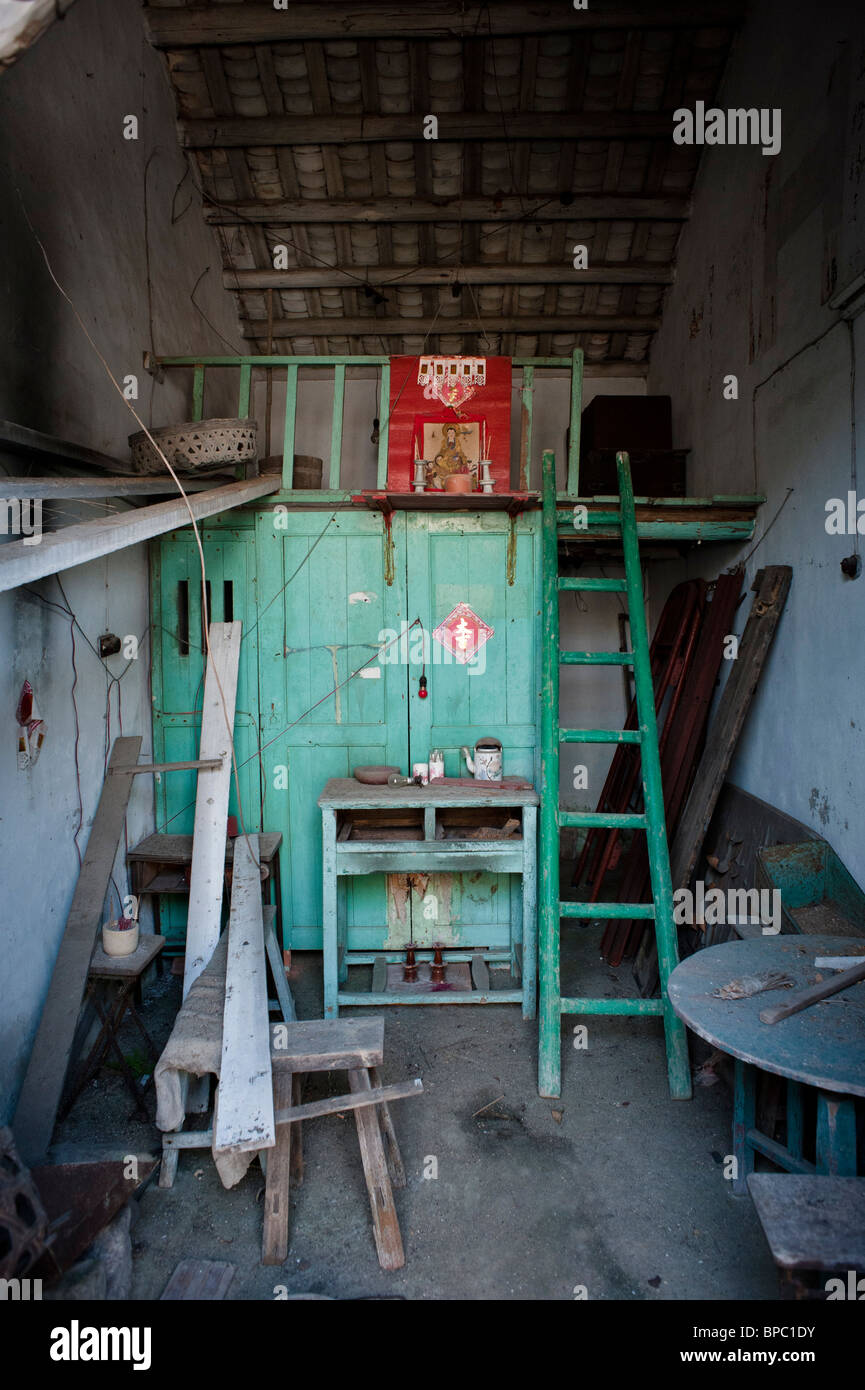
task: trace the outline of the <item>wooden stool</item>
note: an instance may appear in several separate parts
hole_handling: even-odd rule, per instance
[[[379,1261],[383,1269],[398,1269],[406,1262],[391,1185],[403,1187],[406,1178],[387,1102],[423,1093],[421,1079],[380,1087],[378,1070],[383,1058],[384,1018],[325,1020],[272,1025],[271,1050],[276,1118],[276,1146],[267,1151],[262,1264],[282,1264],[288,1256],[289,1181],[302,1182],[301,1124],[304,1119],[354,1109]],[[351,1094],[300,1104],[301,1078],[307,1073],[346,1069]]]
[[[98,1072],[111,1049],[115,1053],[121,1073],[139,1112],[146,1121],[151,1121],[141,1097],[141,1089],[120,1047],[118,1033],[125,1016],[129,1014],[141,1035],[150,1058],[155,1066],[159,1055],[136,1008],[134,995],[146,969],[159,956],[165,945],[165,940],[161,935],[141,933],[136,951],[126,956],[108,956],[100,943],[96,945],[89,967],[84,1007],[93,1006],[101,1024],[99,1033],[60,1110],[58,1118],[64,1118],[85,1086]],[[104,1008],[99,988],[104,985],[115,990]]]
[[[865,1178],[779,1174],[773,1173],[751,1174],[747,1178],[748,1188],[780,1277],[782,1298],[813,1299],[826,1297],[826,1276],[835,1276],[845,1287],[844,1297],[857,1298],[858,1275],[865,1270]],[[822,1287],[808,1288],[807,1274],[820,1272]]]

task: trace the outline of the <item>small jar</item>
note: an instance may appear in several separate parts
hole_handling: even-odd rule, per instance
[[[429,782],[443,779],[445,775],[444,764],[444,755],[441,749],[436,748],[430,751],[428,764],[429,770]]]

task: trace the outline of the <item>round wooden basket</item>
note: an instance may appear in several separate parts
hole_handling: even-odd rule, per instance
[[[251,418],[214,418],[151,430],[150,434],[178,473],[189,475],[205,473],[255,461],[257,457],[257,422]],[[132,469],[135,474],[150,475],[166,472],[164,462],[144,431],[129,436]]]

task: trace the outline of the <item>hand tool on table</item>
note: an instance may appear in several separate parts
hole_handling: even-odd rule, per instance
[[[764,1024],[773,1024],[786,1018],[865,979],[865,960],[855,966],[829,979],[813,985],[792,997],[783,1005],[761,1011],[759,1017]]]

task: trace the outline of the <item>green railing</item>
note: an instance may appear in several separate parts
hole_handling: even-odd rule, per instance
[[[286,356],[277,354],[256,356],[209,356],[157,357],[160,367],[193,369],[191,419],[200,420],[204,415],[206,374],[209,369],[238,369],[237,417],[249,416],[253,371],[286,370],[286,389],[282,457],[282,490],[292,491],[297,413],[298,372],[300,368],[334,373],[334,382],[328,486],[319,493],[305,491],[305,500],[330,499],[340,493],[343,422],[347,368],[377,367],[381,373],[379,389],[379,430],[376,485],[381,491],[387,487],[388,426],[390,409],[390,357],[382,355],[346,356]],[[534,414],[533,399],[537,372],[552,369],[571,372],[570,391],[567,496],[578,496],[580,430],[583,378],[583,352],[577,349],[568,357],[515,357],[512,366],[521,372],[520,393],[520,490],[528,490],[533,443]]]

